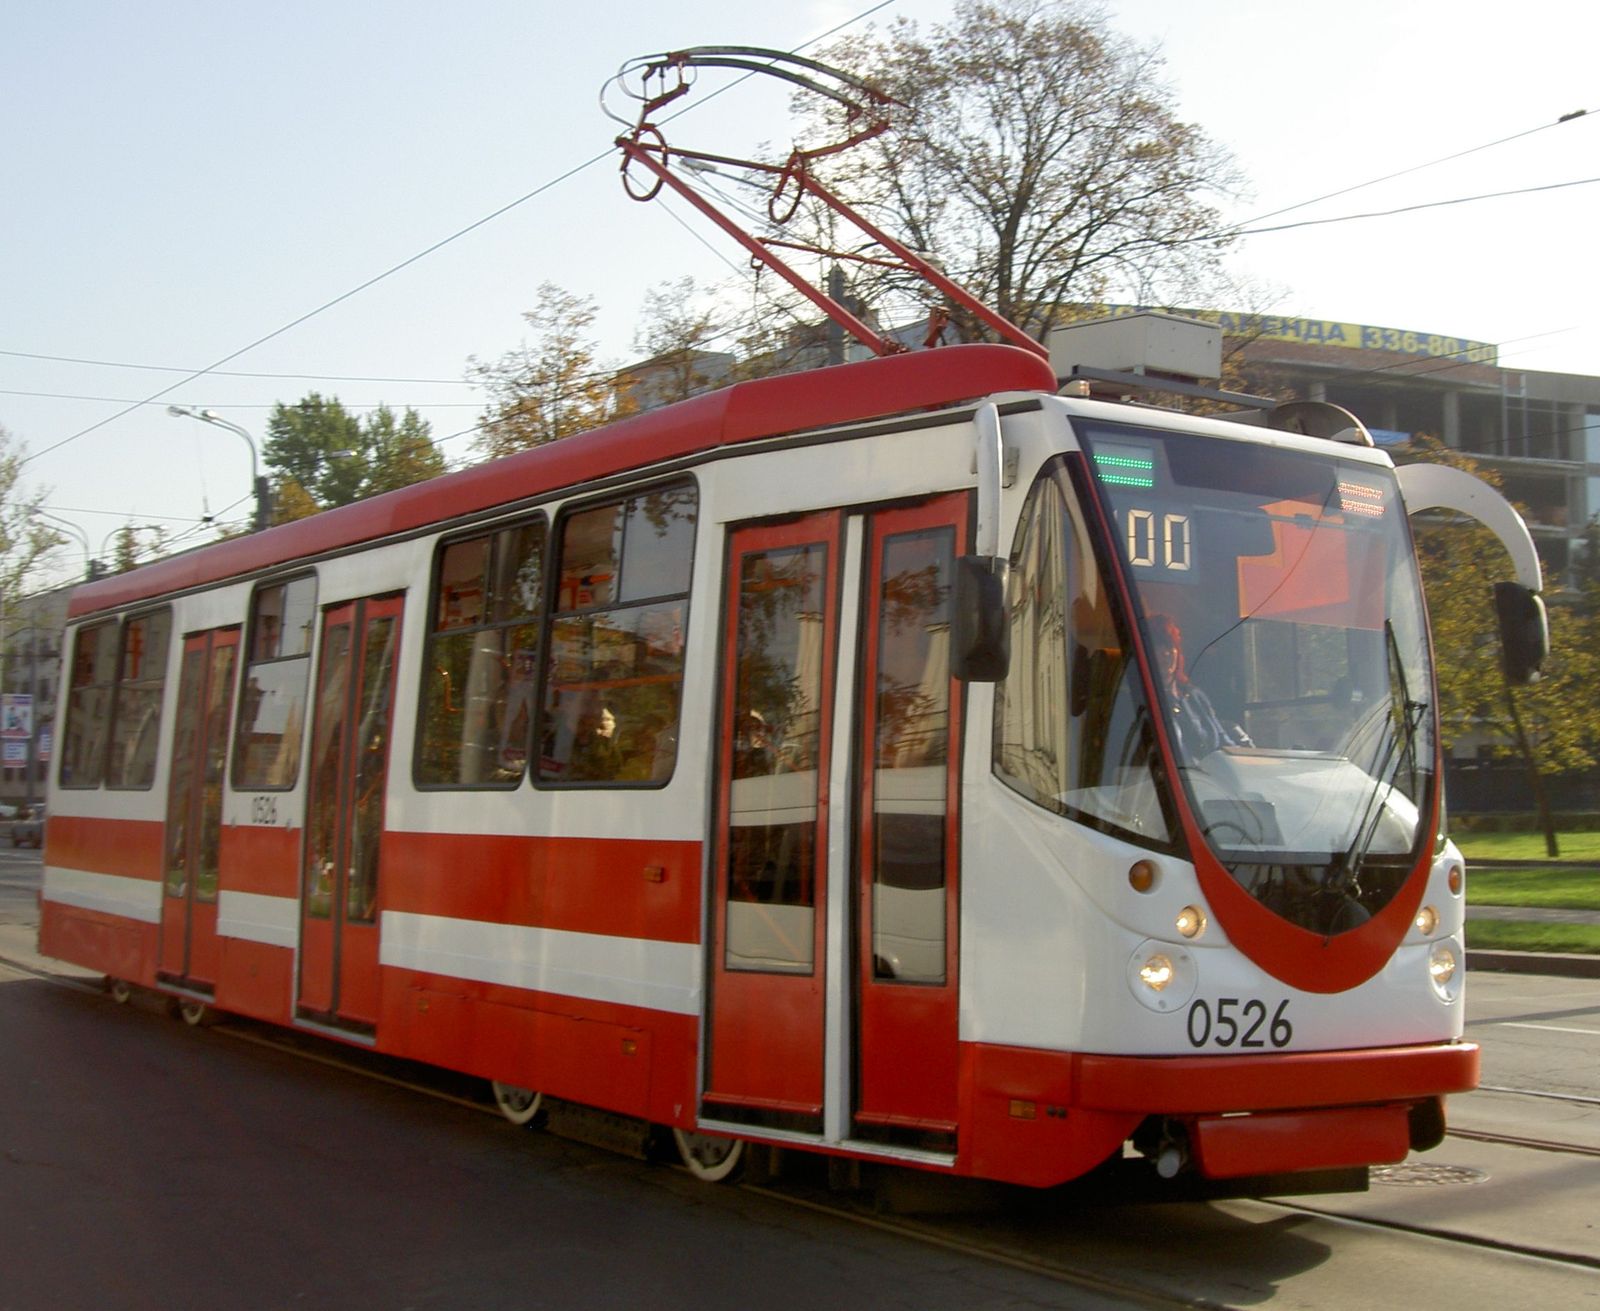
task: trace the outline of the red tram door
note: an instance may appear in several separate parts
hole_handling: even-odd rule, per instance
[[[942,1151],[955,1149],[958,1084],[958,824],[961,688],[950,676],[949,647],[954,559],[965,550],[968,497],[953,494],[913,507],[881,511],[867,518],[857,706],[857,805],[854,866],[855,1005],[852,1136]]]
[[[301,891],[301,947],[296,1015],[358,1032],[375,1030],[379,998],[378,911],[381,846],[402,596],[388,596],[341,603],[324,610],[316,686]]]
[[[781,524],[740,529],[731,535],[727,569],[728,595],[719,734],[718,820],[711,939],[709,1047],[702,1111],[707,1117],[812,1133],[821,1132],[823,1116],[829,759],[831,747],[842,516],[829,512]]]
[[[192,635],[185,640],[179,687],[176,734],[169,781],[158,974],[162,980],[195,991],[213,993],[218,974],[219,948],[217,929],[222,798],[240,630],[231,628]]]

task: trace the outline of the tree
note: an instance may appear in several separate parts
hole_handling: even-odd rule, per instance
[[[617,379],[618,390],[628,404],[643,408],[675,402],[728,382],[737,365],[733,354],[708,349],[726,330],[724,313],[710,296],[701,292],[692,276],[673,281],[663,281],[647,292],[641,311],[641,323],[634,336],[634,348],[643,354],[642,361],[620,372]]]
[[[380,406],[363,425],[363,450],[368,472],[362,495],[376,495],[435,477],[447,471],[445,459],[431,438],[431,426],[409,407],[398,420],[388,406]]]
[[[1197,127],[1178,118],[1156,54],[1112,33],[1100,9],[1070,0],[958,0],[949,24],[935,24],[926,36],[912,20],[838,44],[825,55],[905,104],[894,129],[867,145],[825,161],[827,181],[887,230],[930,257],[984,302],[1036,335],[1068,316],[1071,304],[1120,297],[1153,303],[1181,303],[1217,265],[1227,238],[1195,239],[1219,228],[1219,213],[1205,198],[1229,193],[1239,182],[1230,157]],[[861,274],[856,287],[884,291],[883,274]]]
[[[8,610],[27,589],[30,578],[53,550],[63,544],[65,538],[38,518],[48,491],[25,491],[22,485],[22,474],[27,458],[26,449],[0,424],[0,611]]]
[[[539,307],[522,315],[535,336],[491,363],[470,358],[468,374],[489,392],[490,402],[482,417],[482,433],[475,445],[486,457],[494,458],[547,443],[599,425],[614,414],[613,371],[599,364],[596,345],[589,333],[597,313],[593,300],[572,294],[549,282],[539,286]]]
[[[444,473],[447,464],[430,439],[430,424],[408,407],[400,418],[383,405],[364,420],[350,413],[338,399],[312,392],[292,406],[277,404],[269,418],[263,456],[274,480],[274,522],[281,523],[398,488]]]
[[[1548,775],[1593,767],[1599,754],[1595,681],[1600,675],[1600,639],[1593,613],[1567,603],[1548,604],[1552,648],[1540,681],[1528,687],[1511,687],[1502,673],[1491,585],[1511,575],[1505,550],[1491,533],[1476,524],[1441,522],[1423,517],[1413,522],[1432,628],[1442,733],[1447,743],[1468,735],[1483,738],[1491,754],[1518,758],[1526,770],[1550,856],[1559,852],[1544,782]],[[1420,437],[1424,457],[1432,462],[1449,463],[1494,483],[1497,479],[1466,456],[1429,437]]]
[[[118,574],[125,573],[159,556],[165,544],[166,530],[159,526],[126,524],[115,532],[111,572]],[[141,543],[140,532],[153,532],[153,540]]]

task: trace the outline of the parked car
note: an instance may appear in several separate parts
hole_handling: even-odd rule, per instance
[[[41,805],[34,808],[17,819],[12,823],[11,838],[13,847],[29,846],[41,849],[46,818],[46,808]]]

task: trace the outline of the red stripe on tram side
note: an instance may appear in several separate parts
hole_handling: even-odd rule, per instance
[[[295,899],[299,898],[299,876],[302,829],[251,825],[230,825],[222,828],[219,849],[220,886],[225,890]]]
[[[590,1000],[386,966],[378,1028],[380,1050],[658,1123],[690,1128],[694,1122],[699,1025],[696,1017],[627,1005]]]
[[[37,946],[42,955],[146,986],[154,986],[159,928],[158,924],[135,921],[125,917],[49,901],[42,902]]]
[[[224,1010],[275,1023],[290,1024],[293,1017],[293,969],[295,954],[293,949],[234,937],[222,937],[220,941],[220,954],[216,990],[217,1005]]]
[[[701,844],[691,841],[573,838],[391,832],[383,837],[382,910],[669,942],[696,943],[700,940],[701,910],[700,886]]]
[[[153,983],[160,926],[117,914],[41,899],[39,946],[42,954],[145,985]],[[46,865],[155,883],[161,879],[163,826],[160,822],[116,820],[57,814],[50,817],[45,850]]]
[[[162,876],[164,824],[159,821],[139,821],[52,814],[48,826],[47,864],[64,868],[159,882]]]

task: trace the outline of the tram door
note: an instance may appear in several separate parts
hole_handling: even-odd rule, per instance
[[[867,518],[857,694],[853,927],[855,949],[852,1135],[938,1150],[955,1150],[958,1067],[957,923],[958,819],[961,688],[950,677],[949,647],[954,560],[965,548],[968,497],[955,494],[913,507],[880,511]]]
[[[718,817],[710,971],[711,999],[703,1114],[813,1134],[823,1127],[825,972],[824,946],[830,872],[827,866],[828,803],[842,516],[832,513],[734,531],[729,544],[724,672],[720,695]]]
[[[214,992],[219,960],[217,913],[222,798],[240,630],[231,628],[191,635],[184,643],[178,698],[177,729],[169,783],[164,856],[165,865],[158,972],[163,980],[195,991]]]
[[[301,951],[296,1014],[356,1031],[375,1030],[379,1001],[378,904],[380,885],[380,855],[402,597],[388,596],[341,603],[324,610],[317,677],[302,870]]]

